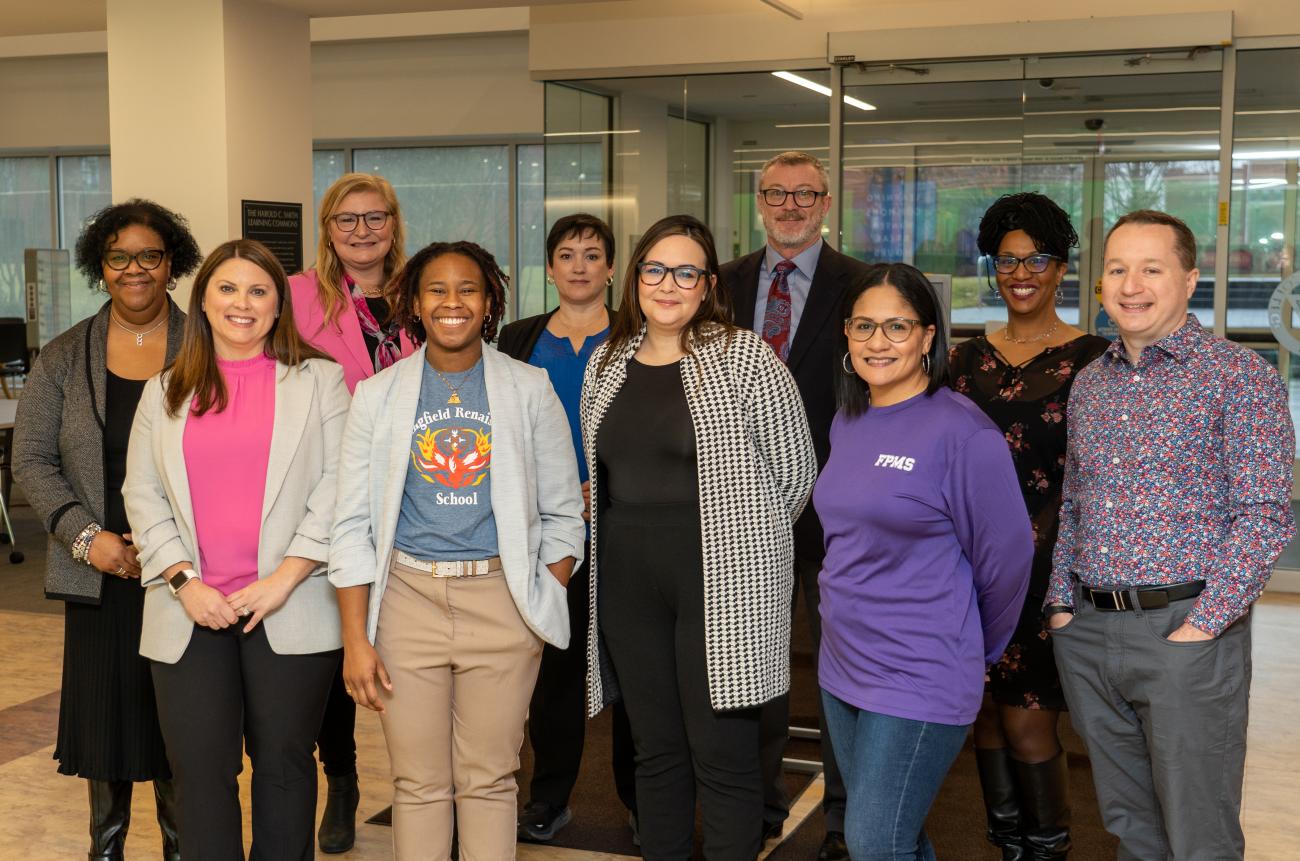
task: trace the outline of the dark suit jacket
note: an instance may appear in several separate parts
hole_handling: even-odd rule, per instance
[[[834,375],[843,373],[841,363],[842,317],[840,307],[845,293],[855,277],[864,273],[868,265],[837,251],[827,244],[822,248],[807,300],[792,341],[787,365],[795,380],[803,400],[820,470],[829,456],[829,430],[836,409],[833,388]],[[723,265],[720,270],[720,283],[729,298],[737,326],[752,330],[760,267],[766,247]],[[810,501],[795,527],[796,554],[801,558],[820,560],[824,554],[822,529]]]
[[[499,333],[497,343],[497,350],[519,361],[528,362],[539,338],[556,309],[548,312],[512,322],[503,327]]]

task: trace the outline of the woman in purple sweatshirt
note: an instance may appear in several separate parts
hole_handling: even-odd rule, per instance
[[[847,788],[846,839],[853,861],[936,858],[922,829],[928,810],[978,711],[988,664],[998,659],[1014,629],[1026,590],[1033,551],[1031,529],[1003,433],[972,402],[946,388],[948,354],[940,304],[932,286],[918,270],[905,264],[879,264],[845,295],[842,372],[836,384],[839,410],[831,427],[831,457],[816,486],[813,498],[825,531],[826,555],[821,575],[823,632],[818,673],[826,717]]]

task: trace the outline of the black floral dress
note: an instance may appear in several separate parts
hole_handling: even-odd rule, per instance
[[[1012,365],[981,335],[954,347],[951,353],[951,376],[953,388],[976,403],[1003,431],[1012,454],[1033,529],[1035,552],[1026,602],[1016,630],[1001,660],[990,669],[989,688],[996,703],[1026,708],[1064,710],[1065,704],[1041,609],[1050,578],[1053,552],[1058,529],[1066,451],[1066,407],[1071,385],[1078,371],[1103,353],[1111,342],[1097,336],[1083,335],[1064,344],[1047,348],[1021,365]]]

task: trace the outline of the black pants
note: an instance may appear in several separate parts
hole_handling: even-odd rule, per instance
[[[691,505],[614,505],[601,516],[599,607],[600,628],[624,698],[636,750],[636,784],[642,855],[647,859],[688,859],[692,853],[697,788],[702,805],[704,856],[713,861],[752,861],[760,850],[762,790],[758,758],[758,708],[717,713],[711,706],[705,648],[702,556],[698,507]]]
[[[558,649],[548,644],[544,647],[538,678],[529,707],[528,732],[535,759],[528,800],[548,802],[558,808],[567,806],[579,773],[585,740],[585,694],[589,621],[589,580],[585,564],[577,570],[569,582],[567,592],[571,632],[569,649]],[[614,705],[612,732],[612,764],[617,794],[628,811],[636,812],[634,748],[626,711],[621,703]]]
[[[345,691],[342,673],[342,662],[340,661],[330,689],[320,730],[316,741],[319,757],[325,774],[334,777],[354,774],[356,770],[356,754],[355,733],[356,703]]]
[[[760,734],[760,752],[764,797],[763,819],[765,823],[779,824],[787,820],[790,801],[786,789],[782,762],[788,737],[789,717],[789,694],[772,699],[762,707]],[[821,755],[825,788],[822,803],[826,830],[844,832],[846,790],[834,754],[831,737],[819,697],[818,704]],[[815,679],[821,639],[820,600],[818,580],[822,560],[797,558],[795,566],[795,588],[792,595],[791,611],[793,615],[800,591],[804,594],[805,608],[813,638]]]
[[[160,722],[174,776],[179,832],[187,861],[243,861],[242,820],[237,781],[245,742],[252,762],[252,860],[307,861],[314,858],[314,828],[317,782],[313,750],[331,680],[341,659],[341,650],[301,655],[278,655],[270,649],[262,624],[246,635],[240,623],[218,632],[196,625],[185,653],[176,664],[151,663]]]

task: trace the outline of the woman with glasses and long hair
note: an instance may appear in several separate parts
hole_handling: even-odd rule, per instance
[[[497,349],[513,358],[545,369],[568,416],[584,494],[589,490],[587,469],[582,453],[579,406],[582,378],[589,357],[608,335],[611,313],[605,302],[615,277],[615,239],[606,222],[586,212],[559,217],[545,239],[547,281],[555,287],[557,306],[549,312],[513,322],[502,329]],[[584,748],[586,659],[585,648],[545,646],[538,678],[529,709],[528,732],[534,758],[529,797],[519,817],[519,837],[528,842],[548,842],[573,819],[569,801],[578,777]],[[613,768],[617,793],[628,811],[635,834],[635,783],[632,740],[625,711],[617,705],[612,728]],[[588,578],[586,568],[578,566],[568,584],[570,642],[585,644],[587,636]]]
[[[494,338],[505,303],[506,277],[488,252],[471,242],[434,243],[414,255],[395,280],[395,309],[401,325],[424,348],[358,385],[344,436],[329,578],[337,587],[345,642],[344,681],[355,702],[380,712],[393,775],[393,842],[397,860],[450,858],[454,822],[463,859],[511,859],[516,852],[517,771],[525,721],[544,642],[565,649],[569,635],[565,586],[583,551],[582,497],[566,414],[544,371],[484,346]]]
[[[1066,706],[1041,608],[1047,591],[1058,528],[1066,449],[1066,419],[1069,394],[1076,374],[1105,351],[1109,342],[1061,321],[1057,308],[1071,250],[1079,241],[1067,214],[1050,199],[1033,191],[1000,197],[985,213],[979,227],[978,246],[996,277],[996,289],[1008,309],[1008,324],[992,333],[973,338],[956,347],[951,355],[953,388],[971,399],[1001,428],[1007,440],[1033,530],[1035,551],[1028,593],[1015,632],[1003,655],[990,669],[987,689],[975,727],[975,750],[986,810],[988,840],[1002,849],[1004,859],[1065,857],[1071,848],[1067,761],[1057,733],[1058,716]]]
[[[185,317],[168,293],[200,264],[201,253],[183,217],[151,201],[134,199],[99,210],[86,224],[74,250],[77,268],[108,297],[100,311],[46,344],[34,364],[19,403],[13,442],[13,474],[49,533],[45,594],[65,603],[63,670],[55,757],[61,773],[85,777],[89,788],[91,861],[121,859],[129,825],[133,782],[153,780],[166,861],[179,859],[171,776],[158,723],[148,663],[139,653],[144,594],[138,583],[141,567],[122,497],[128,442],[137,405],[147,380],[175,358],[180,347]]]
[[[843,304],[842,366],[835,386],[839,409],[831,427],[831,453],[813,495],[825,532],[826,556],[820,578],[823,622],[819,674],[824,709],[847,790],[845,839],[853,861],[935,858],[922,828],[931,805],[978,711],[986,666],[1001,655],[1023,604],[1033,543],[1014,469],[1001,431],[970,401],[946,387],[948,357],[941,307],[933,287],[918,270],[905,264],[877,264],[847,292]]]
[[[228,240],[208,255],[195,280],[177,360],[146,384],[132,429],[123,494],[139,555],[145,598],[140,653],[151,660],[159,719],[176,778],[178,818],[186,861],[233,861],[244,857],[238,778],[246,747],[252,764],[252,859],[307,861],[315,856],[312,830],[318,786],[313,747],[341,646],[335,592],[324,575],[333,514],[338,453],[349,401],[340,366],[302,342],[294,326],[286,276],[276,258],[260,242]]]
[[[389,182],[379,175],[349,173],[336,180],[324,193],[319,212],[316,266],[288,279],[295,317],[302,339],[342,365],[348,390],[413,351],[413,344],[396,319],[385,288],[404,263],[404,227],[396,194]],[[341,665],[332,687],[318,741],[318,752],[329,788],[318,832],[320,851],[331,854],[349,851],[355,843],[355,817],[360,798],[356,766],[355,703],[344,691]]]
[[[636,791],[642,855],[649,860],[691,857],[697,793],[702,803],[705,857],[751,861],[759,853],[764,801],[759,763],[759,706],[788,690],[794,522],[805,504],[816,474],[816,460],[804,410],[793,379],[779,358],[755,333],[734,327],[717,283],[718,265],[713,239],[702,222],[685,215],[664,218],[646,230],[631,257],[609,339],[587,364],[581,399],[583,442],[591,480],[591,539],[588,703],[591,715],[621,697],[629,716],[636,753]]]

